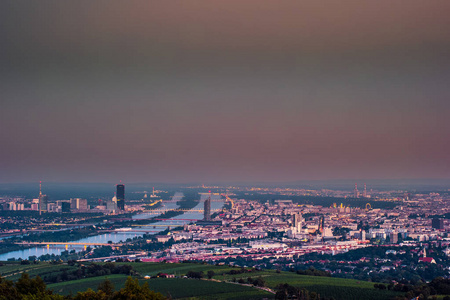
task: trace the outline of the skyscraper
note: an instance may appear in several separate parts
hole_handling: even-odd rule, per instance
[[[48,198],[47,195],[42,194],[42,182],[40,181],[39,199],[39,210],[40,214],[47,211]]]
[[[323,232],[324,228],[325,221],[324,219],[324,215],[321,215],[319,218],[318,230],[321,232]]]
[[[120,184],[116,185],[116,192],[117,204],[117,208],[121,210],[124,210],[125,206],[125,187],[123,184]]]
[[[301,213],[295,213],[293,216],[293,226],[296,232],[296,233],[300,233],[302,230],[302,217]]]
[[[358,188],[357,190],[357,185],[355,182],[354,196],[354,198],[358,198],[359,197]]]
[[[210,221],[211,219],[211,213],[210,215],[211,209],[211,196],[210,196],[205,200],[204,205],[204,220],[206,221]]]
[[[74,210],[79,210],[84,211],[88,210],[87,199],[77,198],[72,198],[70,201],[70,209],[76,211]]]

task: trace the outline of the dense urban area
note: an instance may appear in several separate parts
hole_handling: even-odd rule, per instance
[[[53,284],[87,277],[86,264],[99,267],[91,272],[133,275],[133,263],[174,264],[204,264],[232,268],[228,280],[236,284],[256,286],[266,290],[274,297],[282,295],[300,299],[329,299],[315,294],[302,297],[297,296],[308,291],[282,284],[270,289],[261,276],[252,279],[251,272],[292,273],[298,275],[341,278],[372,282],[375,290],[392,292],[387,299],[426,299],[435,295],[449,295],[450,250],[449,246],[448,227],[450,191],[432,191],[378,190],[355,186],[353,190],[219,186],[186,186],[175,189],[154,189],[125,193],[125,184],[118,184],[111,192],[114,197],[57,199],[44,193],[45,184],[40,184],[35,198],[7,195],[0,197],[0,259],[6,264],[30,265],[44,263],[69,265],[79,268],[74,271],[43,276],[44,283]],[[183,277],[215,279],[213,269],[207,274],[192,271],[183,273]],[[179,277],[180,274],[164,274],[164,277]],[[108,263],[108,273],[101,272]],[[126,262],[131,265],[111,265]],[[138,284],[130,279],[129,285]]]

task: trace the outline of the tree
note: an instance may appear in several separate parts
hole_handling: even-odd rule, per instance
[[[51,290],[48,290],[43,280],[38,276],[35,278],[31,279],[27,273],[22,273],[22,274],[18,281],[14,284],[12,281],[6,280],[0,277],[0,300],[18,299],[29,300],[35,299],[54,300],[61,300],[65,298],[60,295],[53,295]]]
[[[162,300],[166,298],[161,294],[155,292],[149,289],[148,283],[145,283],[141,286],[139,283],[138,279],[133,279],[130,275],[125,282],[125,287],[117,292],[113,295],[112,299],[117,300],[157,300]]]
[[[26,273],[22,273],[21,277],[19,279],[16,283],[15,286],[17,290],[20,294],[27,295],[27,294],[38,295],[51,294],[51,291],[47,290],[46,289],[46,285],[42,279],[38,276],[32,279],[30,279],[29,275]]]
[[[292,299],[308,300],[315,299],[317,298],[311,298],[309,294],[309,291],[305,289],[301,289],[297,288],[286,283],[285,284],[281,284],[276,287],[277,291],[275,295],[275,299],[281,299],[283,300]]]
[[[208,280],[209,279],[211,279],[215,274],[216,273],[212,270],[209,270],[207,273]]]
[[[4,278],[0,277],[0,299],[18,299],[20,298],[19,294],[12,281],[3,279]]]
[[[190,271],[185,275],[189,278],[201,279],[204,276],[203,271],[198,272],[194,271]]]
[[[256,278],[258,279],[253,280],[253,285],[255,286],[264,287],[266,283],[265,282],[263,278],[261,277]]]
[[[110,298],[102,291],[100,291],[96,292],[89,288],[84,292],[78,292],[74,299],[75,300],[106,300]]]
[[[107,296],[111,296],[114,292],[114,286],[110,280],[107,279],[100,283],[98,287],[98,291],[100,291],[104,292]]]

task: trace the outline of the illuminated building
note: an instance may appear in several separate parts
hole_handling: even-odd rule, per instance
[[[122,184],[118,184],[116,187],[117,209],[124,210],[125,208],[125,186]]]

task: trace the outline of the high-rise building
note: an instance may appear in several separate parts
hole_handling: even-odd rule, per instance
[[[42,212],[46,212],[48,209],[48,196],[43,194],[42,193],[39,197],[39,210]]]
[[[366,198],[367,197],[367,193],[366,184],[364,183],[363,197]]]
[[[355,182],[354,196],[354,198],[358,198],[359,197],[358,188],[357,190],[357,185]]]
[[[444,229],[444,220],[442,219],[437,218],[433,218],[432,221],[432,228],[439,229]]]
[[[324,229],[325,221],[324,217],[322,214],[319,218],[318,230],[322,233]]]
[[[70,212],[70,202],[65,201],[61,201],[60,203],[61,207],[61,212],[66,213]]]
[[[57,203],[48,203],[47,206],[47,211],[50,212],[58,212],[58,208],[56,204]]]
[[[398,243],[398,233],[395,231],[394,231],[390,233],[390,241],[393,245],[394,244]]]
[[[40,181],[39,199],[39,209],[40,213],[42,212],[46,212],[47,210],[48,199],[47,195],[42,194],[42,182]]]
[[[84,211],[88,209],[87,200],[87,199],[78,198],[74,198],[70,200],[70,209],[73,210],[80,210]]]
[[[118,209],[123,210],[125,209],[125,186],[122,184],[118,184],[117,186],[116,184],[116,189],[117,207]]]
[[[110,212],[116,212],[117,210],[117,199],[118,198],[114,197],[112,199],[107,201],[106,204],[106,209]]]
[[[296,233],[300,233],[302,229],[302,217],[301,213],[295,213],[293,216],[293,226]]]
[[[88,208],[87,199],[79,199],[79,210],[88,210]]]
[[[366,239],[366,234],[365,230],[361,229],[360,230],[360,239],[361,241],[365,241]]]
[[[210,196],[205,200],[204,205],[204,220],[206,221],[210,221],[211,219],[211,196]]]

